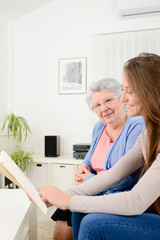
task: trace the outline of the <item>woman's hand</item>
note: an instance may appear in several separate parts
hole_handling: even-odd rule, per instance
[[[81,164],[78,170],[78,171],[75,172],[75,181],[79,184],[83,183],[84,182],[86,178],[91,172],[90,168],[87,164],[83,163],[84,164]]]
[[[63,210],[69,209],[69,201],[71,198],[71,196],[69,196],[59,189],[57,187],[53,186],[49,186],[47,187],[37,188],[37,192],[38,191],[41,198],[46,204],[48,207],[51,206],[55,206]]]

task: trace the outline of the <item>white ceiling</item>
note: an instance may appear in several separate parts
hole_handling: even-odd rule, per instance
[[[27,13],[37,9],[55,0],[0,0],[0,15],[9,18],[16,18],[21,16]]]

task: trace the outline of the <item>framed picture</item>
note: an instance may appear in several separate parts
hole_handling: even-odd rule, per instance
[[[82,57],[78,58],[69,58],[59,59],[59,94],[79,94],[86,93],[86,84],[87,86],[86,77],[86,69],[87,61],[85,57]]]

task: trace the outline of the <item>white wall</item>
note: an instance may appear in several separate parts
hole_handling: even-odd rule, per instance
[[[7,71],[7,35],[7,19],[2,13],[0,9],[0,119],[7,110],[7,75],[6,77]],[[0,124],[1,126],[1,122]]]
[[[10,85],[11,82],[8,83],[8,80],[10,80],[11,69],[8,68],[8,56],[8,41],[9,39],[9,44],[11,43],[12,45],[12,40],[8,34],[8,31],[9,30],[11,35],[10,26],[9,29],[8,29],[8,19],[13,18],[19,17],[27,13],[43,6],[54,0],[4,0],[0,0],[0,119],[7,110],[10,109],[10,89],[8,92],[8,87],[12,87]],[[10,61],[12,60],[10,55]],[[2,123],[0,121],[0,127]]]
[[[87,84],[89,85],[93,79],[92,70],[92,65],[93,61],[92,56],[92,40],[94,35],[103,33],[160,27],[160,16],[152,17],[122,20],[118,17],[117,0],[56,0],[42,8],[28,14],[14,21],[13,50],[13,70],[12,83],[13,87],[12,92],[12,110],[16,113],[23,115],[28,121],[33,133],[28,142],[28,148],[38,152],[44,153],[44,135],[61,135],[61,154],[72,154],[72,145],[76,143],[90,142],[93,125],[97,120],[96,116],[90,112],[84,100],[86,94],[70,95],[58,95],[58,62],[59,58],[87,57]]]

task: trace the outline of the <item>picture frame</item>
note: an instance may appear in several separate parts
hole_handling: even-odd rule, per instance
[[[69,58],[59,59],[59,76],[58,93],[61,94],[82,94],[86,93],[87,79],[86,72],[87,62],[87,58],[85,57],[80,57],[78,58]]]

